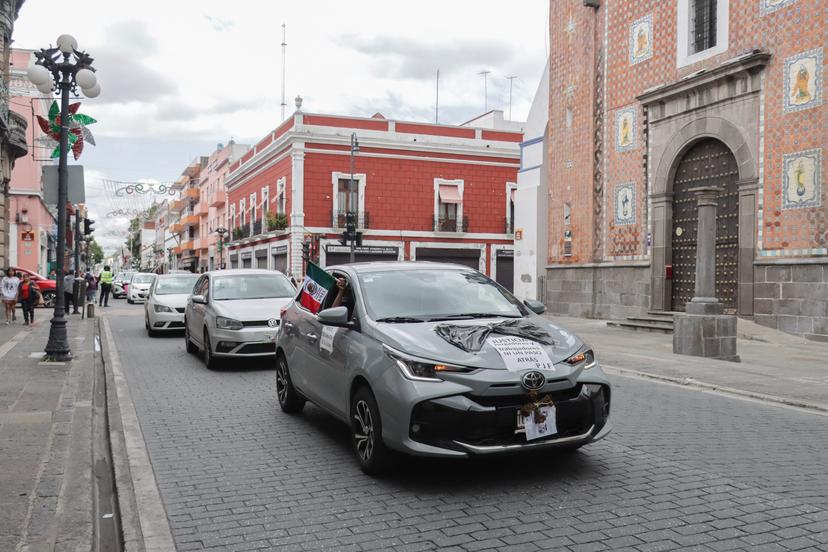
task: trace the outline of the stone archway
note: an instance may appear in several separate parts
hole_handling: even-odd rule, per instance
[[[667,278],[667,266],[673,266],[674,205],[676,174],[685,155],[701,141],[712,139],[719,142],[731,153],[737,176],[731,185],[737,195],[736,216],[737,252],[734,263],[735,295],[731,308],[741,315],[753,315],[753,264],[755,244],[755,199],[757,183],[757,156],[754,148],[739,129],[727,120],[719,117],[699,117],[691,120],[678,129],[674,126],[659,128],[655,124],[650,137],[659,147],[653,148],[654,170],[651,190],[653,241],[651,305],[654,310],[673,310],[673,282]],[[669,136],[657,136],[670,130],[674,130]]]

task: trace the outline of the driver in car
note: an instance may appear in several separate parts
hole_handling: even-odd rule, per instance
[[[347,280],[343,277],[339,277],[336,282],[337,294],[332,303],[330,308],[341,306],[347,307],[348,312],[348,318],[350,319],[353,312],[353,296],[349,288]]]

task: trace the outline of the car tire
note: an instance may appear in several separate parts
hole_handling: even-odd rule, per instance
[[[42,292],[43,302],[43,308],[54,308],[56,296],[56,291],[46,291]]]
[[[350,422],[352,442],[358,461],[363,472],[369,475],[378,475],[386,472],[390,465],[391,457],[391,452],[385,445],[382,439],[382,431],[381,418],[375,398],[369,388],[363,386],[356,391],[351,400],[350,410],[351,416]]]
[[[147,331],[148,336],[151,337],[155,337],[159,334],[157,332],[151,328],[148,317],[145,314],[145,327]]]
[[[276,383],[277,397],[280,407],[283,412],[290,414],[300,413],[305,405],[306,399],[300,395],[293,385],[285,356],[279,352],[276,362],[276,373],[277,379]]]
[[[203,349],[204,361],[206,366],[209,370],[213,370],[217,369],[219,364],[219,360],[213,354],[208,332],[205,327],[203,337]]]
[[[128,304],[133,304],[134,302],[130,299],[128,298],[127,300]]]
[[[185,327],[184,338],[185,336],[185,345],[187,353],[192,354],[198,354],[198,347],[191,341],[190,334],[186,319],[185,319],[184,323]]]

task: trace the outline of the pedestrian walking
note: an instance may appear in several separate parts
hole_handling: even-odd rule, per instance
[[[29,325],[34,323],[34,311],[35,307],[39,302],[41,297],[39,288],[35,282],[31,279],[29,273],[24,273],[22,280],[19,286],[19,298],[24,318],[24,325]]]
[[[70,271],[65,274],[63,281],[64,291],[64,304],[65,313],[68,314],[70,313],[70,309],[74,304],[74,296],[73,291],[75,276],[74,272]]]
[[[111,271],[110,266],[106,265],[98,278],[98,282],[100,283],[99,306],[103,306],[108,307],[108,301],[114,277],[113,273]]]
[[[86,273],[84,277],[87,285],[86,292],[86,302],[94,303],[95,299],[95,295],[98,286],[98,282],[94,275],[92,274],[91,269],[87,268]]]
[[[20,280],[15,274],[13,269],[9,268],[0,282],[0,293],[4,306],[6,321],[6,325],[10,325],[15,315],[15,311],[19,290]]]

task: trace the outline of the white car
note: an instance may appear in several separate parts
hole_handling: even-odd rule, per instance
[[[149,294],[149,289],[156,277],[156,274],[152,273],[135,273],[130,280],[127,291],[127,301],[129,304],[133,304],[137,302],[144,302]]]
[[[158,276],[150,288],[145,305],[145,325],[149,336],[154,336],[162,332],[180,330],[184,329],[184,313],[188,297],[200,275],[189,273],[175,273]]]
[[[195,353],[202,349],[206,366],[213,370],[220,358],[235,357],[275,357],[275,341],[279,328],[281,309],[293,300],[296,290],[287,277],[279,271],[252,269],[210,271],[201,275],[188,299],[185,311],[185,340],[187,352]]]

